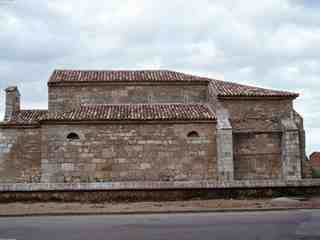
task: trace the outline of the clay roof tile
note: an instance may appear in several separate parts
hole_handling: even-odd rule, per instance
[[[120,105],[104,104],[98,105],[82,105],[80,108],[67,112],[58,113],[60,112],[50,113],[40,120],[63,121],[88,121],[92,120],[101,121],[142,121],[157,120],[155,121],[170,120],[216,120],[215,115],[207,105],[199,104],[122,104]]]

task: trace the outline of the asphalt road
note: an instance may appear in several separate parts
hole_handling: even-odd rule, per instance
[[[60,216],[5,218],[0,218],[0,240],[7,239],[13,239],[22,240],[26,239],[39,240],[65,239],[72,240],[79,239],[88,240],[103,239],[122,240],[129,239],[136,240],[146,239],[150,240],[155,239],[166,239],[185,240],[190,239],[203,240],[208,239],[212,240],[217,239],[222,240],[226,239],[249,240],[269,240],[278,239],[285,240],[300,239],[307,240],[320,239],[320,210],[300,210],[296,211],[281,212],[215,213],[187,214],[175,214],[135,215],[83,216]]]

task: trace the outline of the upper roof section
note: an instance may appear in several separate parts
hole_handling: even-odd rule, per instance
[[[256,87],[250,86],[203,77],[167,70],[121,70],[111,71],[79,70],[55,70],[49,80],[48,85],[55,85],[73,83],[100,83],[105,82],[109,83],[132,82],[147,82],[151,83],[158,82],[162,82],[166,83],[171,82],[197,83],[208,84],[216,95],[221,98],[236,97],[267,97],[290,98],[295,98],[299,96],[299,94],[285,91],[281,91]]]
[[[85,70],[55,70],[49,80],[49,84],[65,83],[80,82],[191,82],[193,81],[208,82],[208,79],[196,76],[178,72],[166,70],[111,70],[107,71]]]

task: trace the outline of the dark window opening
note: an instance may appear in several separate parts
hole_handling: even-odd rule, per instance
[[[80,138],[78,134],[71,132],[73,133],[69,133],[67,136],[67,139],[70,140],[79,140]]]
[[[200,136],[199,135],[198,132],[194,131],[192,131],[188,133],[187,136],[187,137],[191,138],[195,138]]]

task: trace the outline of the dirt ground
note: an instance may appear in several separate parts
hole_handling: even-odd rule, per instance
[[[53,202],[45,203],[14,203],[0,204],[0,216],[43,215],[80,214],[127,214],[134,213],[181,212],[212,211],[251,209],[261,210],[265,209],[302,208],[310,209],[313,208],[320,208],[320,198],[302,199],[292,199],[280,198],[278,199],[241,200],[226,199],[210,200],[171,201],[169,202],[148,202],[126,203],[101,203],[97,204],[91,203],[57,203]]]

